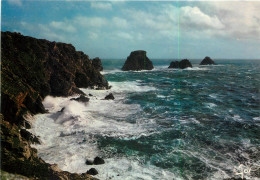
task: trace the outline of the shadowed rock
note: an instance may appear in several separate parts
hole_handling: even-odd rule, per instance
[[[27,140],[34,144],[40,144],[40,142],[38,138],[31,133],[24,129],[21,129],[20,132],[21,136]]]
[[[179,68],[179,62],[177,61],[173,61],[169,64],[171,65],[167,68]]]
[[[93,165],[94,164],[92,160],[87,159],[85,163],[87,164],[85,165]]]
[[[97,157],[94,158],[93,164],[98,165],[106,163],[105,162],[103,159],[97,156]]]
[[[84,95],[80,95],[80,97],[76,98],[72,98],[69,100],[74,100],[80,102],[84,102],[84,103],[89,101],[89,98],[85,97]]]
[[[103,71],[103,68],[101,60],[97,57],[92,60],[92,65],[99,71]]]
[[[112,93],[108,94],[105,98],[105,100],[114,100],[115,99]]]
[[[207,56],[208,57],[206,57],[201,61],[200,65],[217,65],[215,63],[211,58]]]
[[[146,51],[140,50],[136,51],[131,52],[130,56],[128,56],[126,61],[122,68],[123,71],[136,70],[134,71],[147,70],[152,70],[154,68],[153,65],[152,61],[150,61],[148,57],[146,55]]]
[[[91,168],[91,169],[87,171],[87,174],[93,175],[97,175],[98,173],[98,172],[95,168]]]
[[[179,62],[180,61],[173,61],[171,62],[169,67],[167,68],[177,68],[184,69],[190,67],[192,67],[192,65],[188,59],[184,59]]]

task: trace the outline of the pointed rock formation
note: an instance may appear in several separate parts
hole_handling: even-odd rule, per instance
[[[201,62],[200,65],[217,65],[215,63],[210,57],[206,56]]]

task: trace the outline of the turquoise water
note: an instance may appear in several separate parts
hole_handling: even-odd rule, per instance
[[[260,86],[260,61],[232,60],[221,60],[215,61],[219,66],[198,66],[200,61],[196,60],[191,61],[194,68],[186,70],[180,70],[166,69],[170,61],[165,60],[157,61],[153,61],[156,69],[152,71],[136,72],[116,72],[122,65],[124,61],[120,60],[103,60],[104,68],[108,73],[104,75],[109,82],[139,81],[139,87],[146,86],[153,87],[154,90],[143,92],[130,92],[126,94],[125,103],[130,104],[139,104],[142,110],[134,115],[123,120],[133,123],[137,123],[139,119],[153,121],[150,126],[155,126],[153,130],[157,132],[151,135],[142,137],[135,139],[119,139],[111,137],[103,137],[99,139],[100,148],[106,151],[110,151],[105,148],[113,146],[113,153],[123,156],[137,156],[141,158],[143,163],[151,164],[166,170],[176,173],[184,179],[202,179],[209,178],[220,170],[232,177],[233,172],[231,170],[240,164],[259,164],[260,157],[253,157],[260,149],[260,98],[259,94]]]
[[[243,174],[248,179],[260,179],[260,125],[260,61],[252,60],[216,60],[217,66],[199,66],[200,60],[190,60],[194,67],[183,70],[168,69],[170,60],[153,60],[155,69],[151,71],[129,72],[124,72],[120,70],[125,60],[102,60],[104,70],[103,74],[112,86],[111,90],[99,90],[81,89],[87,94],[91,93],[90,101],[86,104],[68,100],[71,98],[48,97],[42,102],[49,113],[35,116],[36,121],[33,125],[32,132],[40,137],[42,144],[37,146],[38,153],[46,162],[58,164],[61,169],[72,172],[83,173],[92,167],[96,168],[99,173],[96,177],[103,179],[185,179],[221,179],[242,176],[235,174],[251,167],[252,172]],[[85,164],[86,159],[92,159],[96,156],[102,156],[106,163],[98,166],[89,166]],[[106,101],[102,99],[110,92],[114,94],[115,100]],[[64,107],[64,112],[57,112]]]

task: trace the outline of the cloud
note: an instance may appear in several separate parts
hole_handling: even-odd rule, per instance
[[[9,4],[18,6],[22,6],[22,1],[20,0],[7,0]]]
[[[89,38],[92,39],[97,39],[99,37],[97,33],[93,32],[89,32],[88,35]]]
[[[220,21],[216,15],[212,16],[208,15],[204,13],[197,7],[184,6],[186,7],[180,7],[180,24],[182,24],[182,26],[189,27],[193,29],[197,29],[201,30],[206,29],[216,29],[214,30],[223,29],[224,27],[224,26],[221,21]]]
[[[260,39],[260,15],[259,11],[260,7],[260,2],[213,2],[215,3],[210,3],[206,4],[218,17],[225,26],[224,30],[219,32],[216,32],[216,36],[217,35],[224,37],[228,37],[236,39],[242,39],[246,40],[251,39]],[[239,11],[239,9],[243,9],[243,11]]]
[[[102,27],[107,25],[108,23],[107,19],[106,18],[98,17],[92,17],[82,16],[79,16],[75,17],[73,21],[75,21],[73,22],[84,27]]]
[[[76,32],[76,28],[72,25],[71,26],[70,22],[66,22],[65,20],[65,22],[59,21],[53,21],[50,23],[50,27],[55,28],[55,29],[64,31],[69,32],[71,33]]]
[[[28,32],[30,33],[28,34],[35,33],[41,38],[44,38],[49,40],[58,41],[63,41],[63,43],[66,39],[64,34],[58,33],[53,30],[50,26],[51,25],[37,24],[31,24],[27,22],[23,21],[20,24],[22,29]]]
[[[124,32],[117,32],[116,35],[120,38],[131,40],[134,38],[128,33]]]
[[[126,20],[122,18],[117,17],[113,17],[112,20],[112,25],[119,28],[128,28],[128,25],[127,20]]]
[[[65,36],[64,36],[61,34],[59,34],[57,33],[47,26],[42,24],[38,24],[38,26],[36,28],[38,29],[40,36],[49,40],[60,41],[64,41],[66,40]]]
[[[99,9],[104,10],[112,10],[112,5],[110,3],[98,2],[91,2],[91,8]]]

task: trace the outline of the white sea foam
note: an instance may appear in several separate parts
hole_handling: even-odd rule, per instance
[[[155,133],[154,121],[149,121],[139,118],[131,123],[125,120],[131,117],[142,110],[139,104],[125,104],[124,99],[125,93],[132,92],[145,92],[157,89],[152,87],[140,84],[140,82],[135,81],[131,82],[109,82],[113,87],[109,90],[100,90],[80,89],[87,94],[91,93],[94,96],[89,96],[91,102],[85,103],[70,100],[72,97],[67,98],[47,96],[43,102],[45,108],[49,110],[49,114],[41,114],[34,116],[35,120],[30,131],[41,138],[42,144],[37,146],[39,156],[49,163],[56,163],[63,170],[80,173],[86,172],[89,168],[85,164],[85,159],[92,159],[97,156],[103,156],[97,145],[97,138],[101,136],[106,137],[115,137],[119,139],[137,139],[143,136],[148,136]],[[153,168],[150,172],[148,167],[146,175],[138,172],[144,168],[137,164],[132,167],[131,162],[129,161],[127,166],[134,168],[128,173],[124,173],[121,168],[120,164],[129,160],[126,159],[105,159],[106,164],[95,167],[100,171],[100,179],[104,178],[106,174],[102,172],[111,166],[109,174],[113,175],[120,171],[121,176],[127,177],[130,173],[135,177],[150,177],[155,176]],[[109,92],[113,92],[116,100],[104,100],[104,98]],[[165,174],[158,168],[157,176]],[[63,107],[64,109],[60,111]]]
[[[112,179],[119,180],[123,179],[127,180],[146,179],[148,180],[159,179],[169,180],[174,179],[179,179],[177,175],[168,171],[149,164],[144,164],[138,160],[137,159],[133,160],[125,158],[110,158],[112,159],[107,159],[105,164],[100,166],[91,166],[95,168],[100,172],[96,177],[102,179]]]
[[[109,82],[109,83],[112,87],[112,91],[117,93],[126,92],[143,92],[154,91],[157,89],[154,87],[149,86],[145,85],[142,85],[141,83],[134,81],[126,81],[122,82]]]
[[[218,98],[217,94],[210,94],[209,96],[214,99],[218,99]]]
[[[161,95],[157,95],[158,98],[162,98],[163,99],[167,97],[168,96]]]
[[[254,117],[253,119],[256,121],[260,121],[260,117]]]
[[[210,70],[210,69],[203,67],[193,67],[191,68],[189,67],[182,70],[195,71],[201,71]]]
[[[206,107],[208,107],[210,109],[214,109],[217,105],[213,103],[205,103]]]
[[[238,121],[243,121],[243,120],[239,115],[236,114],[233,116],[233,120]]]
[[[120,72],[125,72],[127,71],[123,71],[120,69],[115,69],[111,70],[105,70],[101,71],[101,74],[114,74]]]

